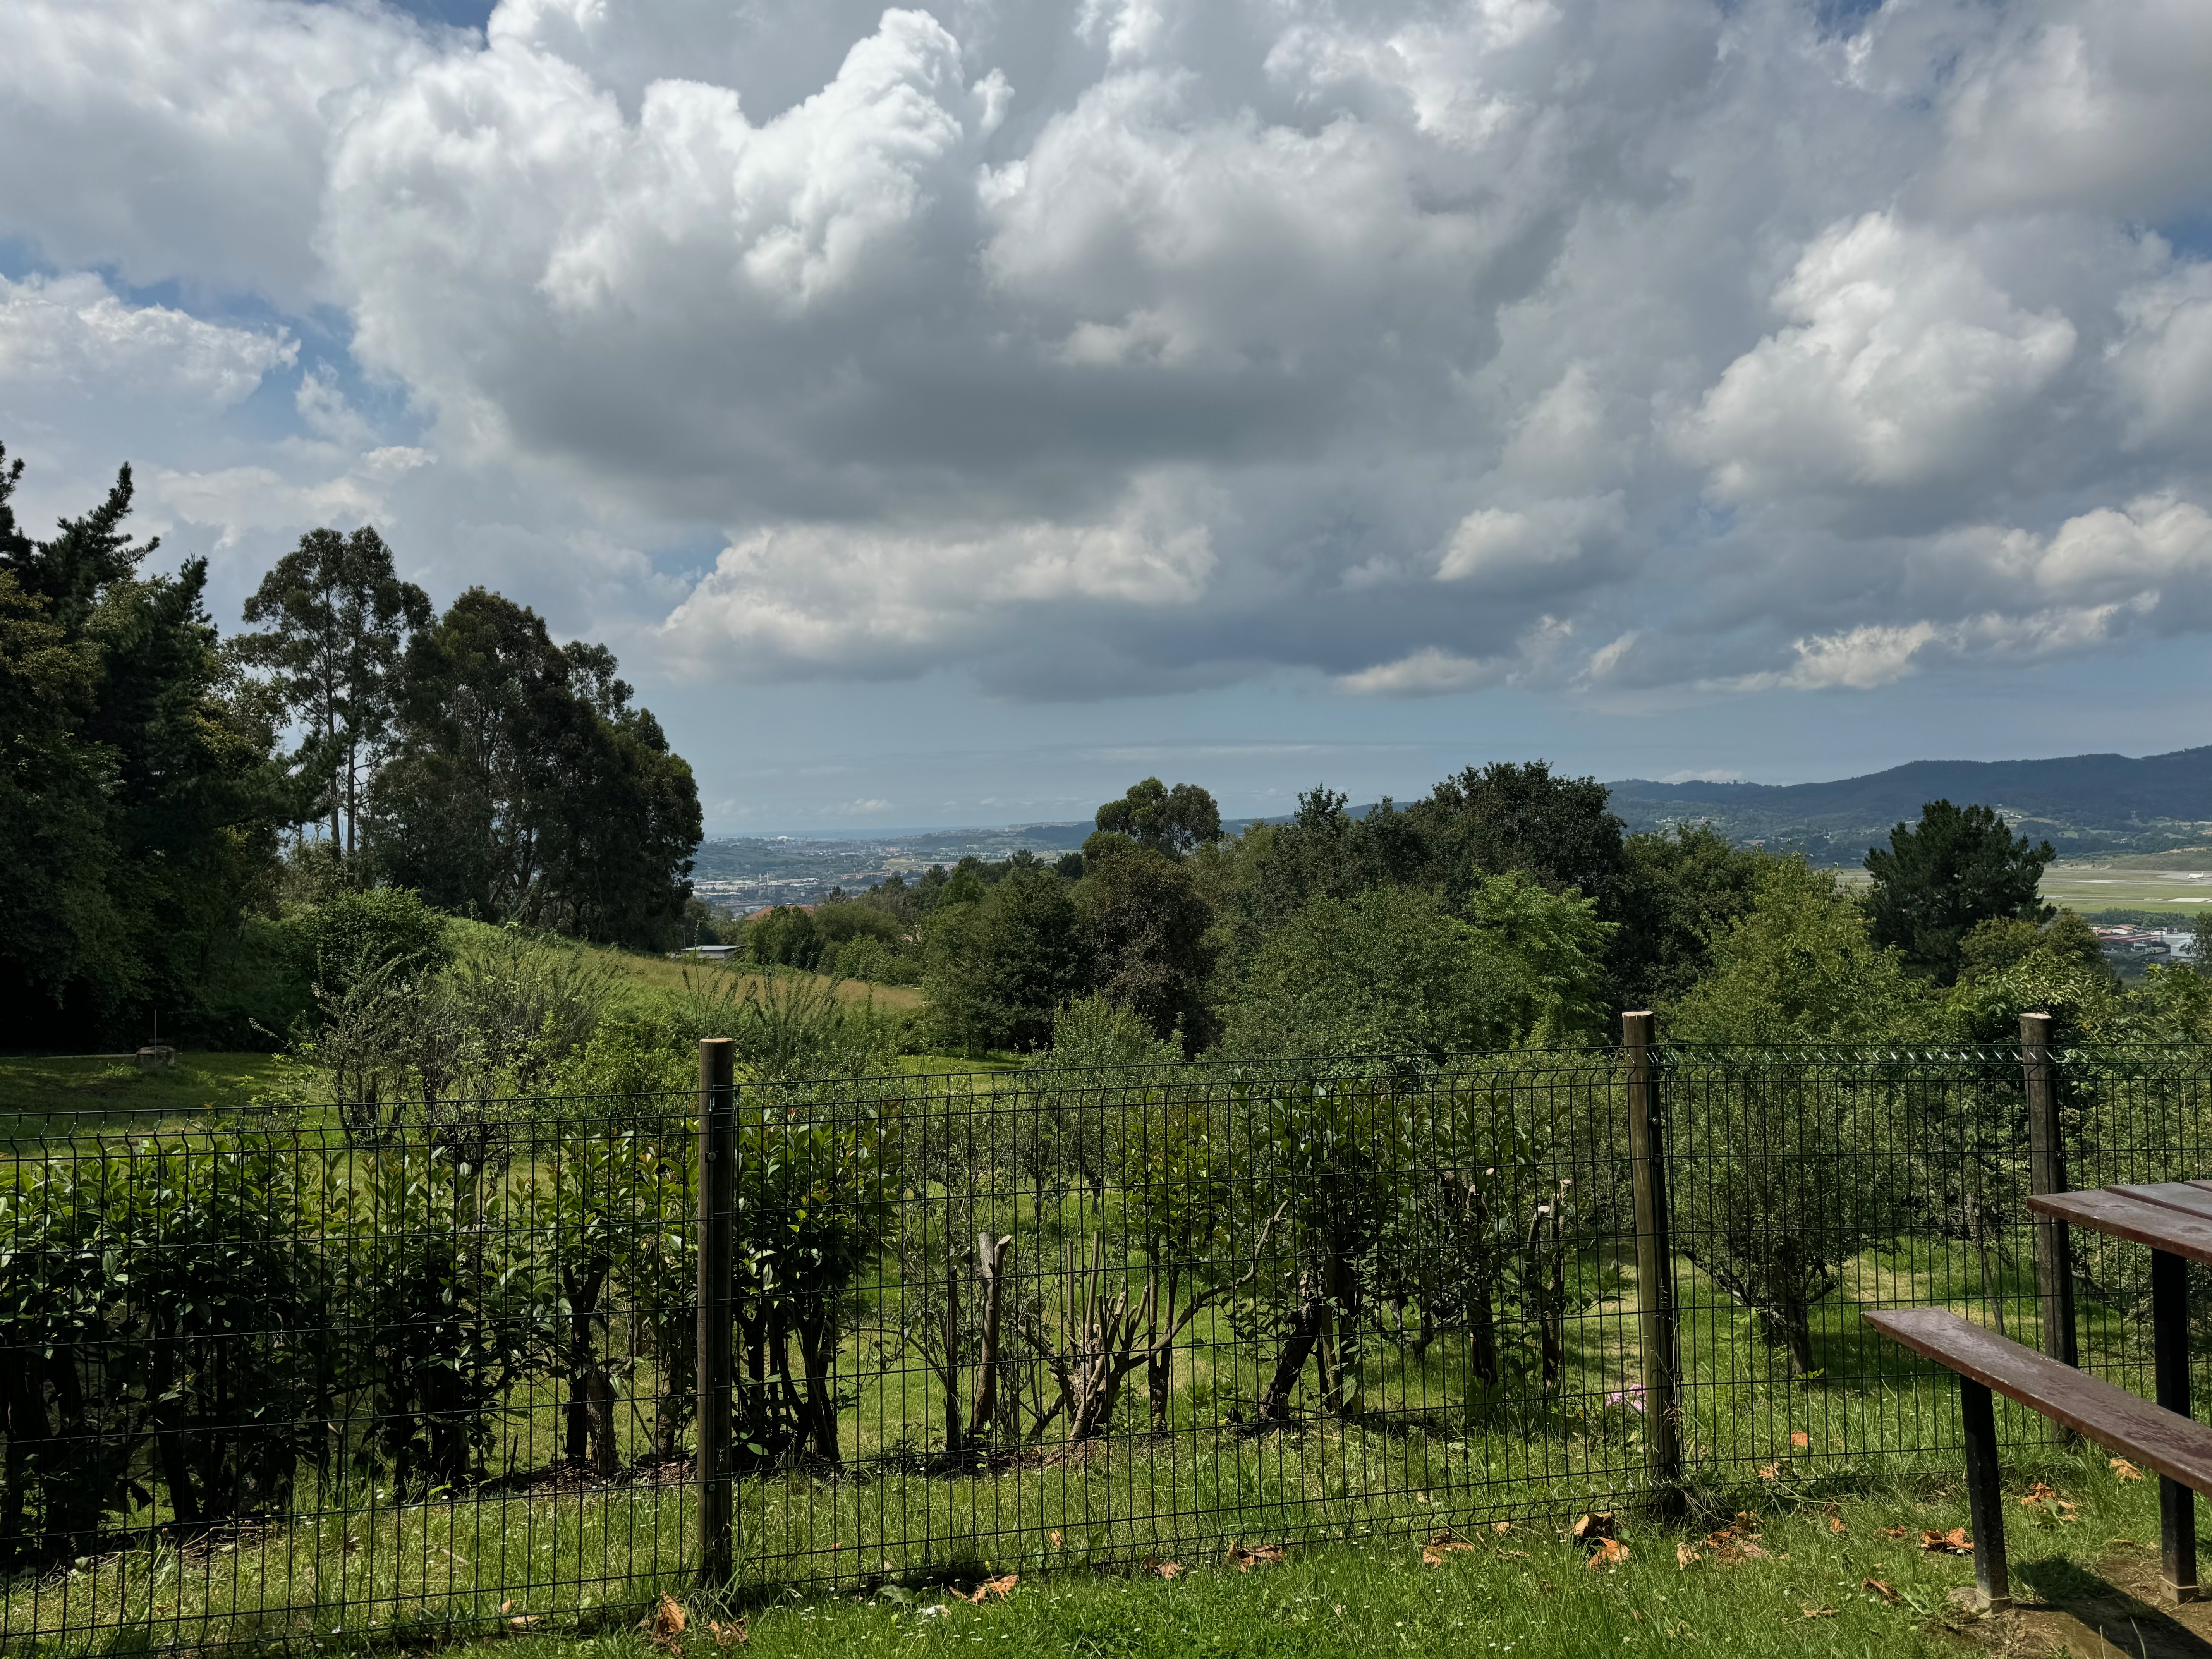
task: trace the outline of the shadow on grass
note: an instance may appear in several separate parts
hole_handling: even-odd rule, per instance
[[[2081,1634],[2069,1627],[2075,1624],[2112,1653],[2139,1656],[2139,1659],[2212,1659],[2212,1643],[2169,1613],[2083,1565],[2063,1557],[2013,1565],[2013,1577],[2033,1590],[2049,1607],[2022,1615],[2032,1623],[2061,1626],[2047,1633],[2067,1647],[2077,1647]]]

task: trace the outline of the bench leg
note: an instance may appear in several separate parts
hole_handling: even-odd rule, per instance
[[[2153,1327],[2156,1403],[2185,1417],[2191,1415],[2188,1343],[2187,1262],[2171,1252],[2154,1250],[2152,1256]],[[2162,1573],[2168,1593],[2176,1603],[2197,1601],[2199,1594],[2197,1562],[2195,1493],[2168,1478],[2160,1477]]]
[[[1959,1385],[1977,1581],[1984,1607],[1990,1612],[2002,1612],[2011,1607],[2003,1528],[2003,1501],[2000,1486],[1992,1395],[1989,1388],[1960,1375]]]

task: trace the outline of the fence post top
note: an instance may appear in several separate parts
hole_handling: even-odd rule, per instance
[[[1623,1042],[1629,1046],[1648,1045],[1653,1036],[1656,1021],[1654,1012],[1649,1010],[1624,1012],[1621,1016]]]

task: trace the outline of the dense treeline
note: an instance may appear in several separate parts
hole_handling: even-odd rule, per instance
[[[1734,846],[1705,825],[1628,835],[1595,780],[1559,777],[1541,762],[1466,769],[1419,801],[1352,814],[1341,793],[1310,790],[1289,823],[1228,833],[1204,789],[1149,778],[1102,809],[1085,849],[1049,864],[1028,853],[898,878],[811,908],[783,906],[755,917],[739,933],[754,961],[930,988],[935,1041],[970,1053],[1089,1044],[1109,1025],[1165,1053],[1246,1058],[1271,1054],[1451,1054],[1604,1037],[1625,1007],[1659,1007],[1674,1033],[1710,1041],[1819,1041],[1992,1036],[2027,1005],[2051,1004],[2085,1031],[2193,1032],[2198,976],[2163,969],[2135,992],[2124,992],[2081,918],[2042,904],[2037,885],[2052,850],[2016,836],[1990,808],[1933,801],[1867,860],[1871,881],[1861,893],[1795,855]],[[1066,1018],[1095,1001],[1104,1014]]]
[[[312,531],[270,570],[245,609],[251,630],[223,638],[205,609],[206,562],[190,558],[171,576],[143,572],[156,544],[127,533],[133,483],[127,466],[100,505],[38,541],[19,527],[11,501],[23,469],[0,450],[0,1043],[46,1048],[137,1043],[152,1030],[195,1042],[263,1047],[279,1040],[311,1000],[318,971],[313,912],[334,894],[415,889],[446,912],[651,949],[678,941],[701,823],[695,781],[601,646],[555,643],[535,613],[479,588],[439,617],[373,529]]]

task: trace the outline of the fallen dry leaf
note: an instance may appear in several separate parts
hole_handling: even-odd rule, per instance
[[[981,1604],[987,1598],[994,1596],[1002,1601],[1007,1599],[1018,1581],[1018,1574],[1010,1574],[984,1581],[967,1600],[975,1604]]]
[[[641,1622],[639,1628],[653,1645],[670,1652],[680,1651],[680,1639],[688,1626],[688,1614],[684,1607],[672,1596],[664,1593],[653,1611]]]
[[[1897,1525],[1883,1528],[1883,1535],[1893,1539],[1904,1538],[1909,1534],[1911,1528],[1904,1525]]]
[[[2077,1504],[2064,1498],[2045,1483],[2038,1480],[2018,1501],[2021,1506],[2041,1510],[2063,1522],[2077,1519]]]
[[[1965,1555],[1972,1553],[1973,1545],[1965,1528],[1960,1527],[1947,1533],[1932,1529],[1923,1530],[1920,1547],[1923,1552]]]
[[[506,1614],[511,1611],[514,1605],[513,1601],[509,1599],[502,1601],[499,1609],[500,1613]]]
[[[1240,1546],[1232,1546],[1228,1556],[1229,1560],[1244,1572],[1249,1572],[1254,1565],[1277,1563],[1283,1559],[1284,1552],[1280,1546],[1264,1545],[1248,1550]]]
[[[1502,1556],[1525,1560],[1530,1559],[1527,1552],[1516,1549],[1505,1549],[1499,1552]]]
[[[1574,1522],[1569,1530],[1569,1536],[1575,1540],[1587,1544],[1613,1536],[1614,1518],[1612,1511],[1584,1513]]]
[[[1769,1559],[1771,1553],[1754,1541],[1746,1540],[1740,1547],[1741,1553],[1747,1557],[1753,1559]]]
[[[1598,1540],[1595,1550],[1585,1565],[1593,1571],[1601,1566],[1608,1568],[1615,1567],[1629,1559],[1631,1553],[1627,1547],[1614,1539],[1607,1537]]]
[[[1171,1560],[1150,1564],[1148,1571],[1165,1580],[1171,1580],[1181,1575],[1185,1570],[1177,1563]]]
[[[1698,1552],[1686,1543],[1678,1542],[1676,1548],[1678,1569],[1686,1569],[1700,1559]]]
[[[1838,1616],[1838,1609],[1832,1607],[1806,1607],[1802,1609],[1802,1616],[1806,1619],[1815,1619]]]
[[[1808,1449],[1811,1443],[1809,1434],[1802,1431],[1792,1431],[1790,1436],[1790,1443],[1793,1449],[1801,1450]]]
[[[1847,1531],[1846,1524],[1839,1515],[1831,1513],[1827,1517],[1828,1527],[1832,1534],[1844,1534]]]
[[[538,1622],[538,1615],[521,1615],[512,1618],[508,1620],[510,1626],[517,1628],[526,1627]]]
[[[1780,1472],[1778,1464],[1771,1464],[1759,1469],[1757,1472],[1760,1479],[1771,1480],[1778,1479]]]
[[[1049,1530],[1048,1534],[1049,1541],[1052,1547],[1057,1548],[1062,1546],[1062,1533],[1057,1529]]]
[[[1887,1603],[1895,1604],[1900,1600],[1896,1591],[1887,1583],[1880,1579],[1869,1577],[1863,1579],[1863,1589],[1873,1592]]]
[[[2142,1472],[2125,1458],[2113,1457],[2109,1460],[2109,1465],[2118,1479],[2123,1481],[2133,1481],[2143,1479]]]
[[[1511,1530],[1512,1523],[1508,1521],[1498,1521],[1492,1523],[1492,1531],[1498,1535],[1507,1535]]]
[[[749,1631],[746,1619],[740,1615],[733,1624],[726,1625],[718,1621],[709,1620],[708,1629],[718,1645],[725,1648],[733,1645],[745,1645],[749,1641]]]
[[[1447,1532],[1436,1534],[1422,1547],[1422,1558],[1425,1565],[1432,1566],[1442,1565],[1447,1553],[1473,1551],[1474,1544],[1460,1540]]]

